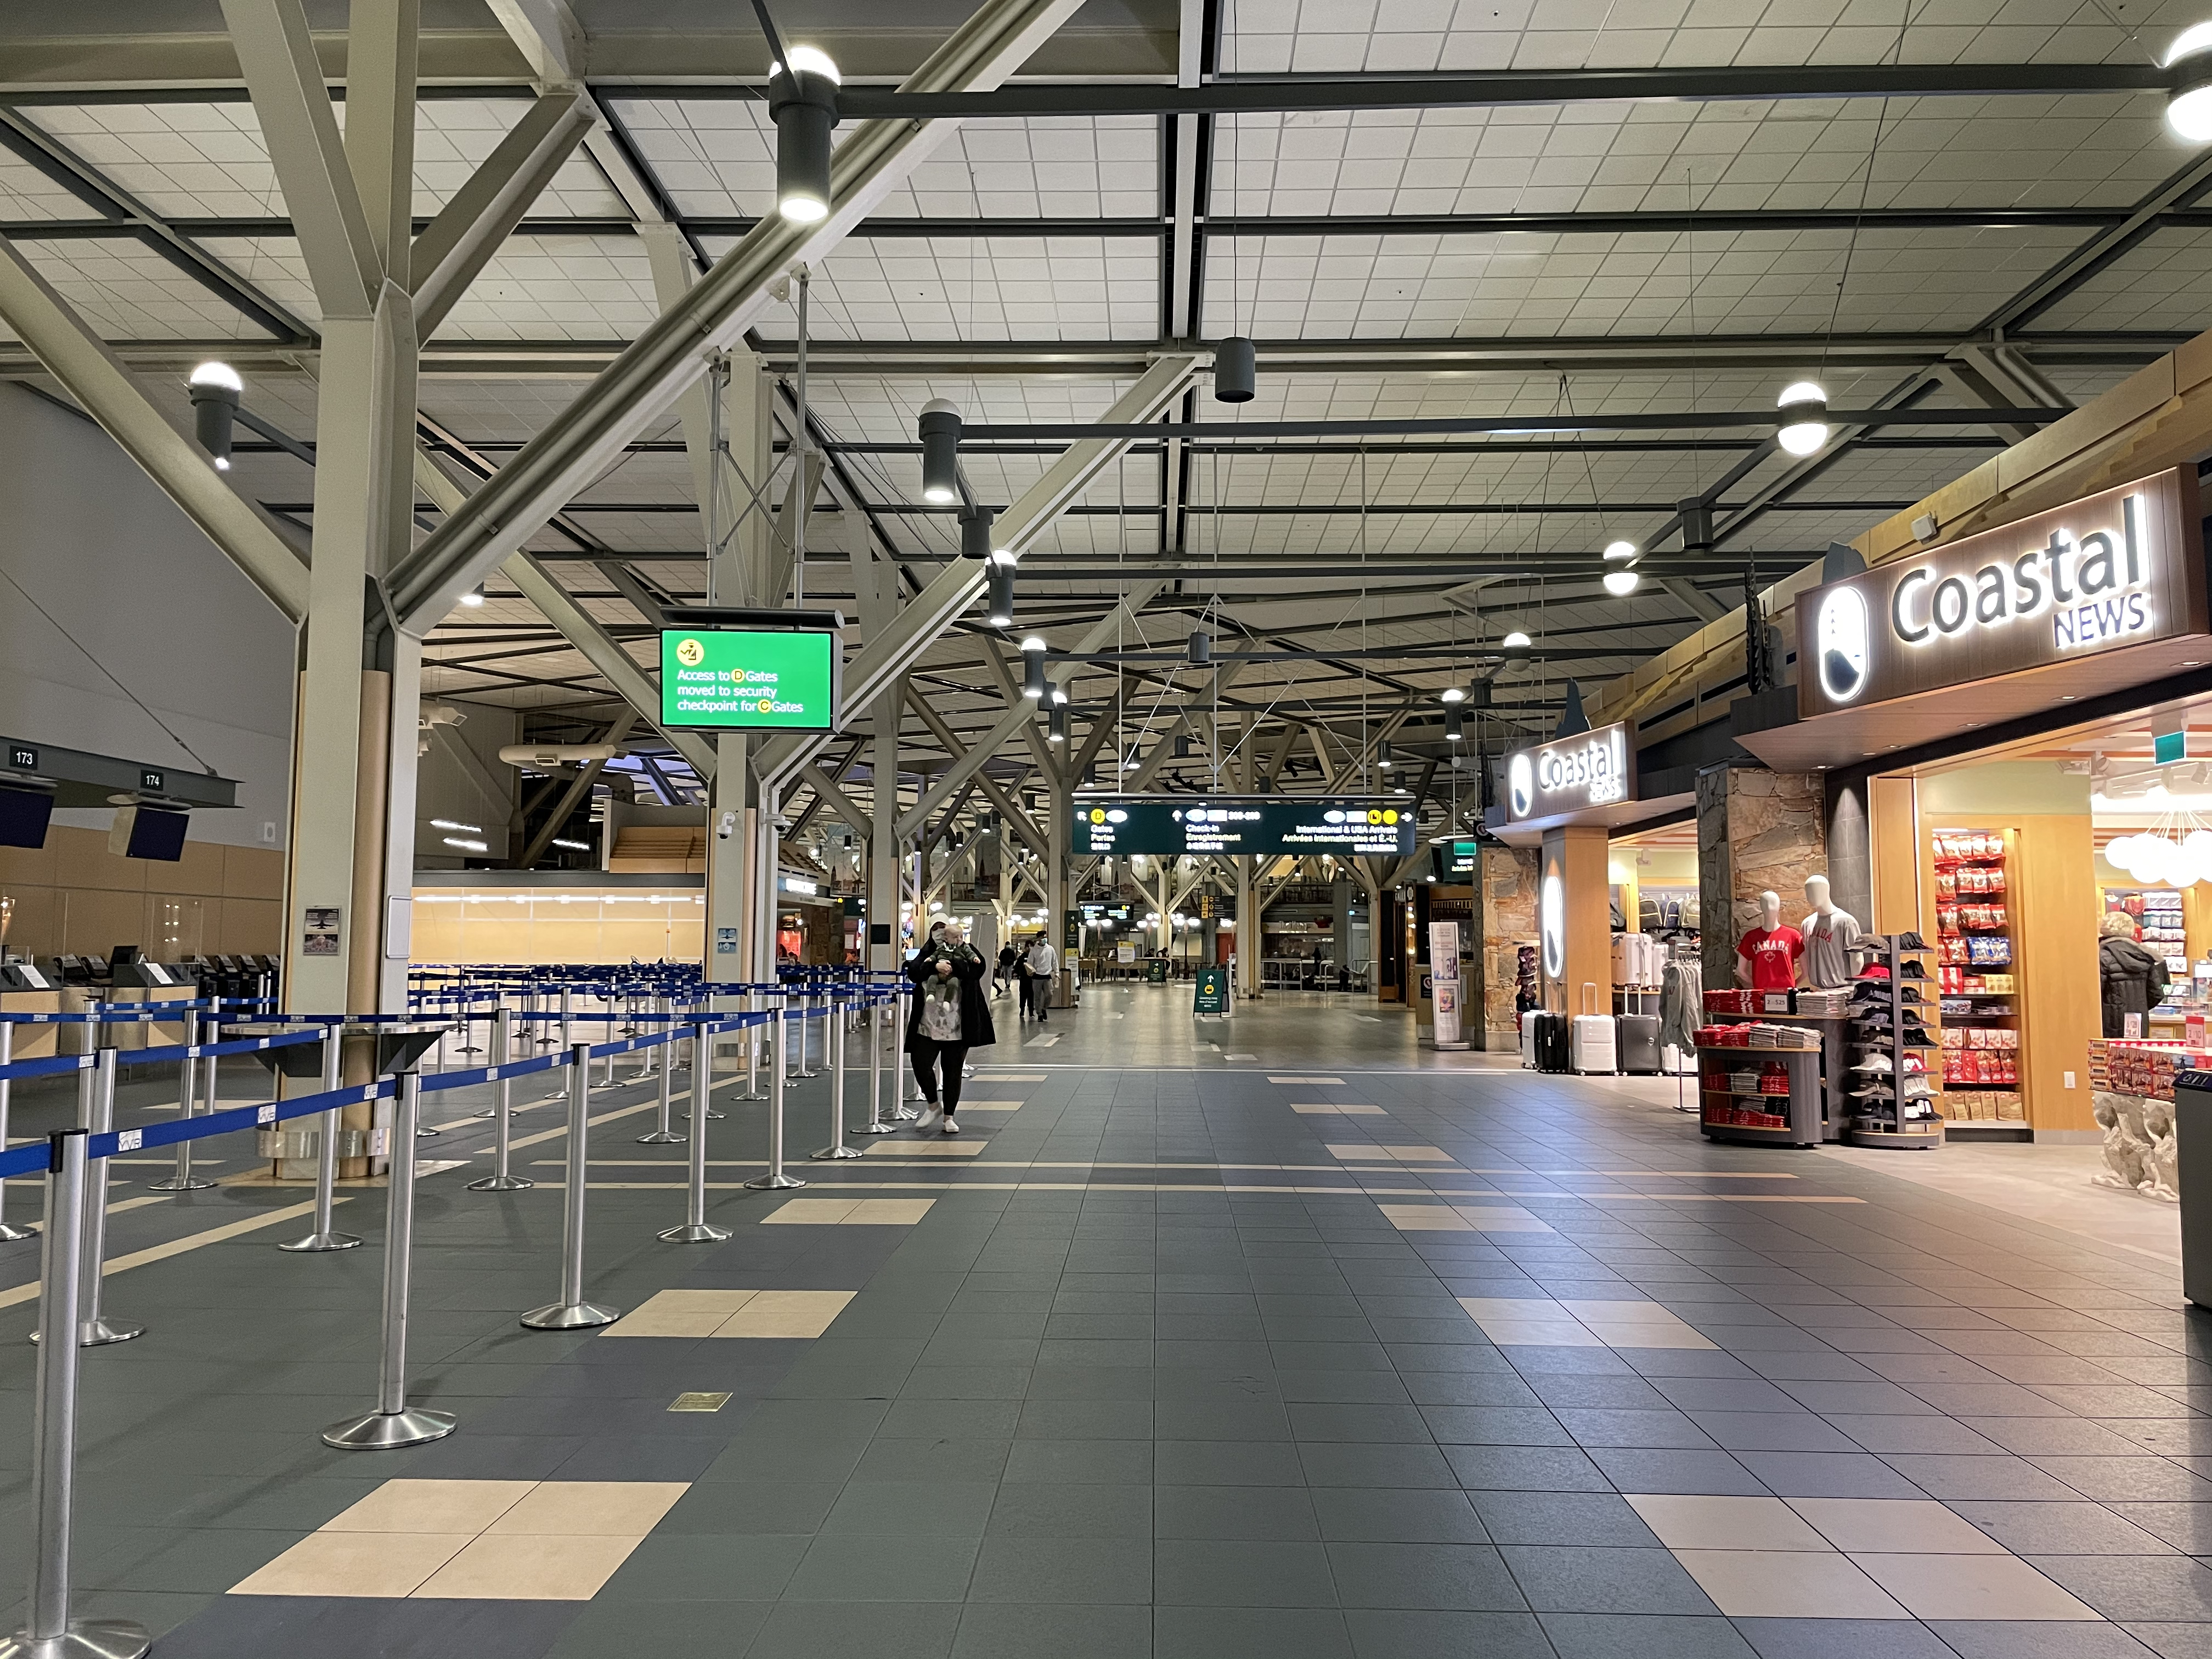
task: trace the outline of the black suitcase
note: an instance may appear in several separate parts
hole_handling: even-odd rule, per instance
[[[1569,1023],[1565,1016],[1548,1011],[1540,1011],[1531,1016],[1536,1023],[1536,1067],[1540,1073],[1565,1073],[1571,1070]]]
[[[1658,1018],[1655,1014],[1623,1014],[1616,1021],[1619,1069],[1626,1074],[1654,1075],[1662,1071]]]

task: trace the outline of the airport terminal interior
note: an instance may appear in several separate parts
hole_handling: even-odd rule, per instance
[[[2212,1659],[2212,0],[11,0],[0,20],[0,1659]]]

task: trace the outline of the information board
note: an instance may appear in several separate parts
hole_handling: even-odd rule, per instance
[[[1218,966],[1198,969],[1194,988],[1194,1013],[1200,1015],[1225,1015],[1231,1012],[1228,989],[1229,972],[1227,968]]]
[[[660,634],[661,726],[678,728],[764,729],[825,732],[835,729],[838,652],[836,635],[825,631],[677,629]]]
[[[1415,821],[1409,798],[1147,797],[1081,798],[1075,805],[1072,851],[1077,854],[1368,854],[1407,856],[1415,850]]]

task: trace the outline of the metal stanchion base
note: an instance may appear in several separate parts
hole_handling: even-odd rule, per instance
[[[0,1659],[138,1659],[150,1650],[151,1636],[145,1627],[131,1620],[106,1619],[71,1621],[62,1636],[33,1641],[27,1630],[20,1630],[0,1644]]]
[[[314,1232],[300,1240],[276,1247],[288,1253],[314,1253],[337,1251],[356,1248],[363,1242],[359,1237],[334,1231]]]
[[[790,1080],[804,1080],[815,1079],[823,1075],[819,1070],[804,1068],[790,1074]]]
[[[114,1326],[103,1318],[82,1323],[79,1328],[79,1346],[85,1347],[112,1345],[134,1340],[146,1334],[144,1327]],[[40,1340],[40,1333],[34,1332],[30,1334],[30,1341],[35,1345]]]
[[[709,1224],[684,1224],[659,1232],[656,1237],[663,1242],[686,1243],[727,1241],[734,1236],[732,1231]]]
[[[496,1115],[495,1109],[489,1109],[481,1111],[468,1115],[469,1118],[473,1119],[490,1120],[495,1118]]]
[[[586,1302],[563,1304],[550,1304],[521,1316],[520,1322],[525,1328],[549,1330],[586,1328],[612,1323],[621,1316],[620,1311]]]
[[[434,1137],[442,1133],[442,1129],[425,1125],[418,1125],[416,1133],[417,1139]]]
[[[148,1190],[158,1192],[185,1192],[212,1188],[216,1183],[211,1181],[186,1178],[181,1179],[173,1176],[161,1181],[146,1183]]]
[[[507,1176],[492,1176],[466,1184],[465,1190],[485,1191],[514,1191],[531,1188],[536,1184],[529,1179]]]
[[[817,1161],[855,1158],[863,1156],[861,1150],[842,1146],[821,1149],[809,1155],[811,1160]]]
[[[917,1121],[921,1114],[902,1104],[890,1115],[898,1121]]]
[[[688,1139],[686,1136],[671,1132],[656,1131],[636,1138],[635,1145],[686,1144]]]
[[[888,1122],[878,1121],[858,1126],[848,1132],[855,1134],[877,1135],[896,1133],[896,1126]]]
[[[332,1425],[320,1436],[325,1444],[340,1449],[397,1449],[437,1440],[455,1431],[458,1419],[447,1413],[410,1407],[398,1413],[373,1413]]]
[[[15,1226],[11,1224],[0,1223],[0,1243],[17,1242],[37,1237],[38,1234],[33,1231]]]
[[[726,1115],[710,1109],[705,1114],[706,1119],[710,1121],[724,1120]],[[688,1121],[692,1120],[694,1115],[690,1110],[686,1109],[678,1115]],[[739,1098],[751,1098],[749,1097],[739,1097]]]
[[[746,1188],[757,1190],[781,1189],[803,1187],[806,1182],[787,1174],[779,1173],[752,1179],[743,1183]]]

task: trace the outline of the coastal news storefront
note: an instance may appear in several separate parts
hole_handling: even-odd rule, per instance
[[[2206,541],[2196,470],[2182,466],[1823,585],[1799,595],[1796,719],[1737,734],[1740,744],[1778,773],[1826,774],[1826,851],[1840,905],[1873,934],[1917,933],[1923,944],[1927,1071],[1947,1137],[2087,1140],[2100,1135],[2092,1102],[2112,1066],[2140,1063],[2106,1044],[2102,1003],[2114,980],[2100,944],[2119,932],[2135,933],[2171,977],[2171,993],[2126,1025],[2129,1036],[2202,1039],[2212,919],[2212,630],[2208,630]]]

